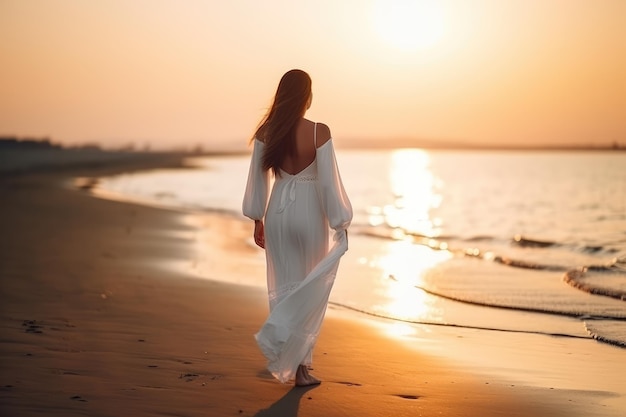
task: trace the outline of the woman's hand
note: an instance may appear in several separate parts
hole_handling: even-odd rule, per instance
[[[264,226],[263,221],[259,220],[255,220],[254,239],[256,244],[260,247],[264,249],[265,247]]]

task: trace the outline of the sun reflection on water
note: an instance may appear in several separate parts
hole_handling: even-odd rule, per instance
[[[377,226],[384,223],[392,229],[390,237],[394,240],[387,243],[384,249],[386,253],[373,262],[381,270],[385,291],[386,304],[377,306],[381,314],[407,321],[428,322],[436,322],[441,315],[433,297],[421,289],[423,285],[423,277],[426,272],[452,257],[445,244],[437,243],[429,244],[429,240],[417,245],[411,235],[435,238],[440,234],[442,219],[431,217],[431,210],[441,205],[441,197],[436,191],[437,180],[429,169],[429,153],[414,148],[393,152],[389,175],[390,187],[395,199],[394,203],[381,207],[370,207],[370,226]],[[406,336],[412,334],[411,326],[394,324],[388,327],[388,332],[396,336]]]
[[[430,213],[431,209],[439,207],[441,203],[441,195],[435,192],[436,180],[429,168],[430,158],[427,152],[417,149],[404,149],[393,152],[389,175],[390,189],[394,197],[394,202],[383,207],[372,207],[368,209],[370,225],[377,226],[384,223],[393,228],[398,228],[404,232],[433,237],[439,235],[442,220],[438,218],[431,218]]]

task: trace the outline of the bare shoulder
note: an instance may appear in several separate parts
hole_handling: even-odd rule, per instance
[[[317,147],[319,148],[331,139],[331,134],[330,129],[326,124],[322,123],[317,123],[316,128],[317,142]]]

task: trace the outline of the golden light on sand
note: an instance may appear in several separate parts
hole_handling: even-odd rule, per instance
[[[433,321],[435,317],[439,315],[428,294],[417,287],[422,286],[421,279],[424,273],[451,258],[451,253],[447,251],[435,251],[427,247],[414,244],[407,240],[402,241],[394,241],[387,245],[387,254],[378,260],[378,264],[388,281],[387,290],[388,304],[382,307],[389,316],[411,321]],[[411,334],[410,326],[405,325],[399,326],[394,324],[388,328],[387,332],[395,336],[406,336]]]
[[[409,50],[418,49],[424,49],[432,47],[441,39],[444,32],[444,15],[440,4],[430,0],[380,0],[375,3],[373,14],[374,25],[380,37],[393,47]]]

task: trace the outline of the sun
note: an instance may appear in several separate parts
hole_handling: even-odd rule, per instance
[[[401,49],[411,50],[431,48],[441,39],[444,31],[444,18],[440,3],[432,0],[379,0],[374,5],[373,14],[374,26],[380,37],[391,46]]]

